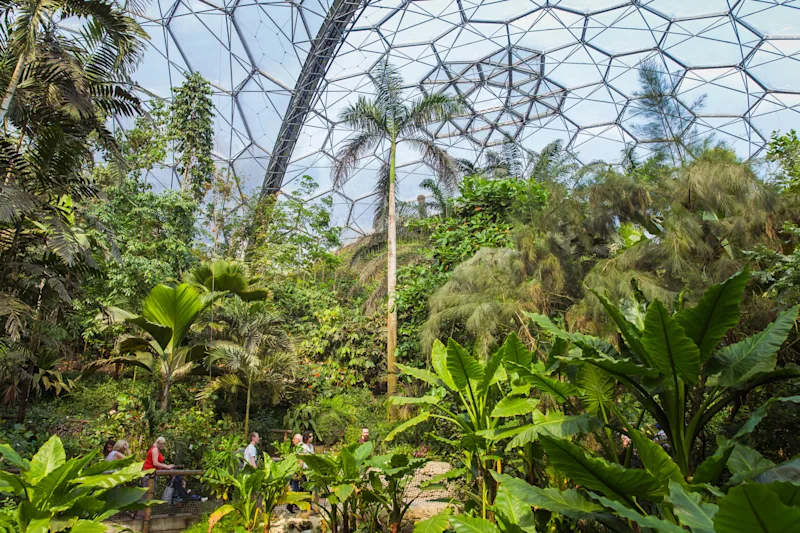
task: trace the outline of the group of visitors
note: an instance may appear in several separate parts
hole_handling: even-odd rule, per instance
[[[166,444],[166,440],[163,436],[159,436],[148,450],[143,465],[142,470],[175,470],[175,465],[166,463],[162,451]],[[111,462],[124,459],[130,455],[130,447],[127,441],[123,439],[115,441],[109,438],[103,447],[104,461]],[[299,433],[293,435],[292,440],[293,449],[299,456],[315,454],[314,437],[312,431],[307,431],[304,435]],[[260,436],[256,431],[249,434],[250,441],[243,453],[244,465],[254,468],[258,468],[258,455],[257,446],[260,442]],[[307,480],[302,471],[309,467],[302,459],[298,459],[302,470],[290,480],[290,487],[293,492],[302,492],[302,484]],[[364,443],[368,441],[370,436],[368,428],[364,427],[361,431],[359,443]],[[293,514],[300,509],[295,505],[291,504],[286,507],[289,512]],[[174,476],[173,481],[177,480],[185,491],[185,481],[179,476]],[[145,476],[142,484],[146,485],[149,476]],[[177,491],[179,487],[174,487]]]
[[[163,436],[159,436],[148,451],[143,466],[142,470],[171,470],[175,468],[175,465],[165,463],[162,451],[166,444],[166,440]],[[130,448],[129,444],[126,440],[122,439],[116,441],[110,439],[106,441],[103,449],[104,461],[111,462],[124,459],[130,455]]]

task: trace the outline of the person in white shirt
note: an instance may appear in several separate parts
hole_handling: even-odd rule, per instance
[[[244,462],[254,468],[257,468],[258,459],[258,455],[256,447],[260,440],[260,438],[257,432],[251,432],[250,435],[250,444],[245,448],[244,455]]]

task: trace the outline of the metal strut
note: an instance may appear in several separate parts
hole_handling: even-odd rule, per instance
[[[261,192],[262,198],[279,191],[298,137],[312,103],[320,82],[324,77],[353,17],[360,6],[369,0],[334,0],[326,18],[319,30],[303,65],[272,152],[270,162],[264,180]]]

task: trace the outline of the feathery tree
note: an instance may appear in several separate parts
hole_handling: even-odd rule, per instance
[[[386,202],[388,262],[387,271],[388,311],[387,328],[387,391],[390,396],[396,393],[397,379],[394,353],[397,341],[397,311],[395,305],[396,271],[396,155],[398,146],[403,142],[421,155],[424,162],[429,165],[444,183],[454,184],[457,178],[457,167],[455,162],[428,137],[424,129],[428,123],[447,120],[461,111],[461,103],[448,96],[440,94],[428,95],[407,104],[402,91],[403,81],[397,70],[384,60],[372,72],[375,94],[373,98],[360,97],[356,103],[346,107],[340,114],[340,121],[358,132],[355,137],[346,142],[337,154],[334,170],[334,183],[340,186],[354,169],[359,159],[369,154],[384,143],[388,143],[388,157],[379,174],[376,187],[381,203]],[[394,418],[396,410],[393,406],[390,410],[390,417]]]
[[[252,387],[260,385],[266,388],[273,403],[280,399],[286,387],[286,380],[293,376],[297,363],[296,356],[291,350],[291,341],[280,318],[270,312],[262,302],[246,302],[239,298],[231,298],[222,308],[216,320],[224,325],[222,340],[215,341],[210,350],[211,359],[222,367],[223,374],[210,381],[198,395],[198,399],[205,399],[218,390],[223,389],[234,394],[234,405],[239,390],[246,390],[246,405],[244,427],[245,439],[249,433],[249,424]]]
[[[645,123],[636,127],[636,131],[643,136],[643,141],[652,145],[657,153],[671,158],[674,166],[688,163],[698,149],[702,148],[702,140],[693,125],[695,112],[704,106],[705,94],[686,107],[676,98],[672,80],[654,58],[642,62],[639,72],[640,90],[634,93],[636,110],[643,116]]]

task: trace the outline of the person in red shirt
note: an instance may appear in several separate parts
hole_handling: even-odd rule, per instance
[[[164,458],[161,451],[162,451],[165,445],[166,441],[163,436],[159,436],[148,451],[143,466],[143,470],[150,470],[154,469],[159,470],[170,470],[174,469],[174,465],[164,463]]]

